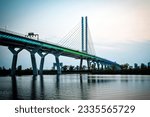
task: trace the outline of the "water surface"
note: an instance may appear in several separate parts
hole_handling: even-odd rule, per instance
[[[47,100],[54,100],[52,99],[59,100],[97,100],[106,99],[104,100],[111,99],[121,99],[133,100],[142,99],[142,100],[146,99],[150,99],[150,75],[92,75],[82,74],[84,75],[76,74],[66,75],[47,75],[34,77],[30,75],[28,76],[4,77],[0,77],[0,99],[27,99],[32,100],[30,99]]]

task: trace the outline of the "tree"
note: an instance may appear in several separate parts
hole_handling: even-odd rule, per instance
[[[129,64],[127,63],[122,65],[121,66],[122,71],[123,70],[127,70],[129,68]]]
[[[69,68],[69,71],[73,71],[74,70],[74,66],[71,65]]]
[[[7,70],[6,69],[3,65],[3,70]]]
[[[66,65],[62,67],[63,71],[67,71],[68,66]]]

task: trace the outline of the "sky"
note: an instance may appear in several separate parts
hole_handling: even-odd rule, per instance
[[[120,64],[128,63],[132,66],[135,62],[139,64],[143,63],[147,64],[150,60],[150,0],[0,0],[0,28],[5,28],[9,30],[24,34],[26,34],[29,32],[34,32],[39,34],[41,39],[42,39],[56,43],[60,41],[73,27],[81,21],[81,16],[88,16],[88,25],[90,29],[95,50],[96,50],[96,55],[109,60],[114,61]],[[4,66],[10,69],[12,60],[12,55],[10,51],[5,47],[0,46],[0,66]],[[19,54],[17,65],[22,65],[24,69],[31,66],[30,54],[26,50],[22,50]],[[64,57],[60,57],[60,61],[68,65],[79,65],[79,61],[71,58]],[[44,68],[50,68],[55,60],[54,55],[47,55],[45,61]],[[40,58],[36,53],[37,63],[39,66]],[[85,60],[83,64],[86,64]]]

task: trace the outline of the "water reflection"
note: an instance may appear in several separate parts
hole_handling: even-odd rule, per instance
[[[18,95],[17,86],[16,76],[12,76],[11,78],[12,84],[12,98],[13,100],[17,100],[18,99]]]
[[[104,79],[92,78],[89,77],[88,80],[88,82],[89,84],[94,83],[92,84],[97,83],[108,83],[116,81],[116,79]]]
[[[71,95],[69,96],[74,95],[75,95],[74,98],[83,99],[88,99],[86,87],[87,83],[85,84],[83,81],[83,76],[81,75],[76,75],[76,76],[75,80],[73,77],[67,77],[60,75],[56,75],[55,77],[56,79],[54,83],[55,88],[51,88],[55,90],[56,91],[51,91],[56,93],[54,93],[55,95],[50,97],[53,99],[65,99],[66,96],[70,97],[68,96]],[[78,87],[78,88],[76,91],[76,87]],[[66,92],[71,92],[67,94]],[[79,84],[79,88],[78,86]],[[71,97],[70,99],[72,99]],[[68,95],[65,95],[66,94]]]
[[[37,82],[36,84],[37,78],[37,76],[33,76],[32,78],[31,87],[31,99],[36,99],[36,95],[37,93],[36,90],[37,92],[36,86]]]
[[[83,79],[83,75],[81,73],[80,75],[80,89],[81,93],[80,93],[82,101],[83,100],[89,99],[88,98],[88,93],[86,87],[87,89],[87,84],[84,85]]]
[[[56,88],[56,95],[57,99],[58,99],[62,98],[58,95],[60,95],[60,75],[58,73],[56,76],[56,83],[55,88],[56,86],[55,90]]]
[[[150,99],[150,91],[149,93],[150,87],[150,76],[137,76],[123,75],[125,76],[119,75],[109,75],[111,76],[105,75],[91,75],[81,74],[78,74],[74,75],[55,75],[33,76],[28,76],[14,77],[16,76],[9,78],[1,78],[0,76],[0,83],[4,84],[0,86],[1,92],[3,91],[7,91],[7,93],[1,93],[0,99],[14,99],[12,100],[21,99],[43,99],[41,100],[48,99],[83,99],[81,100],[90,99],[142,99]]]
[[[41,94],[40,92],[41,99],[44,99],[45,95],[45,90],[44,83],[44,79],[43,75],[40,75],[40,87],[41,91],[40,89]]]
[[[59,85],[60,81],[60,75],[56,75],[56,87],[59,91],[60,85],[60,83]]]

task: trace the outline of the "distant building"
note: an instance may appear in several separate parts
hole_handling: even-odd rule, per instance
[[[141,63],[141,69],[143,69],[147,67],[144,63]]]
[[[148,68],[150,68],[150,62],[148,62]]]
[[[22,66],[20,64],[17,69],[19,71],[23,70],[22,69]]]
[[[138,69],[139,68],[137,63],[134,64],[134,69]]]

